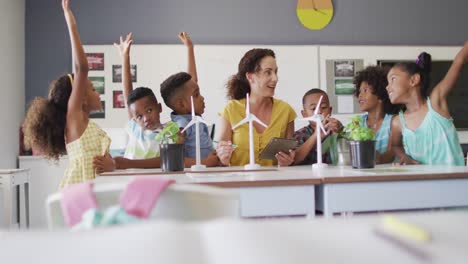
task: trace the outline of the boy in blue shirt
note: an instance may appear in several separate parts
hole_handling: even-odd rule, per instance
[[[203,115],[205,106],[204,98],[200,93],[200,89],[197,83],[197,76],[193,44],[187,33],[183,32],[178,36],[187,47],[188,51],[188,73],[182,72],[172,75],[165,80],[161,85],[161,95],[166,105],[174,111],[171,114],[171,120],[177,123],[180,128],[184,128],[191,120],[191,97],[193,97],[194,109],[196,115]],[[208,127],[201,122],[199,126],[201,163],[207,166],[218,166],[219,160],[214,150]],[[188,167],[195,164],[196,150],[196,135],[195,126],[192,126],[186,130],[185,143],[185,166]]]

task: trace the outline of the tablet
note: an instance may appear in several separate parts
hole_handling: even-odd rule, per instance
[[[298,144],[296,140],[292,139],[279,138],[275,137],[270,140],[270,141],[260,154],[259,157],[261,159],[267,159],[276,160],[275,154],[279,152],[283,152],[288,153],[291,149],[295,150]]]

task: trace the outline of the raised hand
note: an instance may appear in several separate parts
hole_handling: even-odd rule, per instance
[[[468,62],[468,41],[466,41],[462,49],[460,50],[459,55],[462,59],[463,63],[464,63]]]
[[[62,0],[62,10],[63,8],[65,18],[67,22],[67,24],[72,25],[76,24],[76,22],[72,12],[70,8],[69,1],[70,0]]]
[[[129,55],[131,46],[133,42],[132,34],[131,32],[126,35],[125,39],[124,40],[122,36],[120,36],[120,40],[119,44],[115,43],[114,42],[114,46],[118,49],[121,56],[127,56]]]
[[[185,46],[189,47],[193,47],[193,43],[189,35],[185,32],[180,32],[178,36]]]

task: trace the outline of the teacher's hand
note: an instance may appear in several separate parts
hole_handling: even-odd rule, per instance
[[[217,146],[216,149],[216,153],[219,158],[221,164],[225,166],[229,166],[231,157],[234,150],[231,141],[220,141]]]
[[[295,156],[295,151],[293,150],[289,150],[289,153],[279,152],[275,155],[275,156],[278,161],[278,165],[281,166],[288,166],[293,165]]]

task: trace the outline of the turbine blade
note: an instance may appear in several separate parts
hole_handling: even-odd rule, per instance
[[[240,126],[241,125],[242,125],[249,122],[249,117],[246,117],[233,127],[232,126],[232,130],[233,130]]]
[[[318,114],[318,111],[320,107],[323,96],[322,94],[319,100],[317,106],[316,104],[316,108],[314,112],[314,116]]]
[[[267,125],[263,123],[260,119],[258,119],[255,115],[251,114],[251,118],[254,119],[252,120],[258,123],[266,128],[268,127]]]
[[[246,115],[247,117],[250,113],[250,102],[249,95],[247,92],[246,97]]]
[[[194,116],[195,118],[195,113],[193,100],[193,96],[191,96],[191,108],[192,120],[193,118]]]
[[[182,133],[184,132],[190,127],[196,123],[196,120],[194,119],[192,119],[184,128],[181,132]]]

